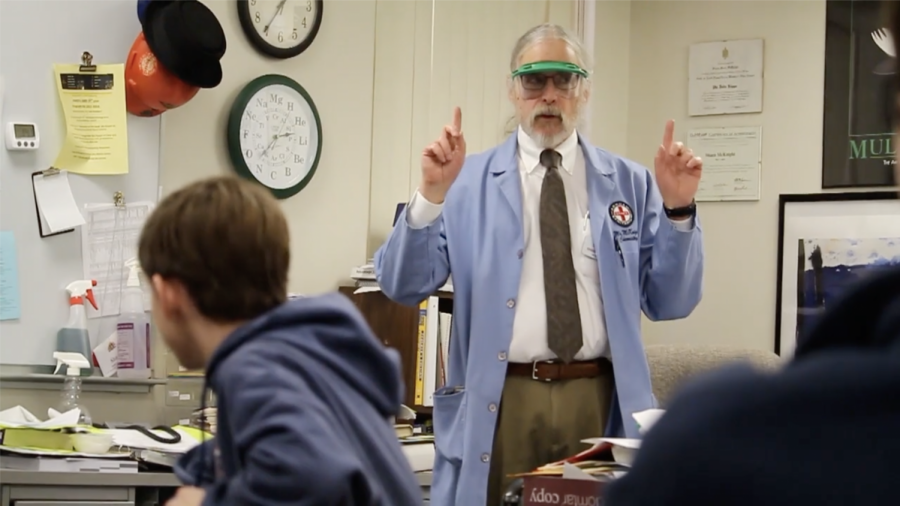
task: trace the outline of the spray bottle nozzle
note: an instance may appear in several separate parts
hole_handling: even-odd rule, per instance
[[[141,287],[139,273],[140,275],[141,269],[140,264],[137,258],[133,257],[124,262],[124,266],[129,269],[129,274],[126,286],[129,287]]]
[[[80,376],[80,369],[90,369],[91,365],[85,357],[81,353],[61,352],[54,352],[53,356],[57,361],[57,365],[54,374],[58,372],[60,368],[64,363],[67,366],[66,375],[73,376]]]
[[[70,297],[70,305],[83,303],[82,298],[86,298],[95,309],[99,309],[94,297],[92,288],[97,285],[97,280],[79,280],[71,283],[66,287]]]

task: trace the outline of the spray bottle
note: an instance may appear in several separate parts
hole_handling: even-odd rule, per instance
[[[89,413],[85,407],[80,403],[80,397],[82,381],[81,376],[81,369],[91,369],[91,365],[88,361],[85,355],[78,353],[54,352],[53,356],[57,363],[57,367],[53,374],[56,374],[65,363],[66,366],[65,379],[58,411],[64,413],[76,408],[80,410],[79,424],[91,425],[92,421]]]
[[[92,349],[87,328],[87,322],[84,304],[86,298],[95,309],[99,309],[93,295],[92,288],[98,284],[95,280],[79,280],[71,283],[66,287],[69,297],[69,319],[65,326],[59,330],[57,336],[56,351],[66,353],[77,353],[84,357],[92,357]]]
[[[143,294],[140,281],[140,267],[137,259],[131,258],[124,263],[130,270],[126,286],[123,292],[119,316],[116,324],[117,334],[117,375],[122,378],[145,379],[150,377],[150,320],[143,307]]]

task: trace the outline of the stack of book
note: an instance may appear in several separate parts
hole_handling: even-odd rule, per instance
[[[217,408],[213,407],[209,407],[194,411],[191,421],[191,425],[212,434],[216,434],[217,420]]]

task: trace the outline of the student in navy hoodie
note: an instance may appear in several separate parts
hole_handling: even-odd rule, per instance
[[[399,410],[402,388],[398,356],[378,341],[351,302],[339,293],[286,301],[290,257],[288,225],[277,201],[260,186],[235,177],[216,177],[191,184],[166,197],[147,220],[139,242],[139,261],[153,291],[153,318],[163,338],[185,368],[206,370],[206,386],[217,394],[217,436],[186,454],[175,471],[185,484],[167,504],[173,506],[221,505],[364,506],[419,506],[422,493],[397,440],[390,418]]]
[[[630,473],[608,486],[605,506],[651,506],[674,505],[709,506],[897,506],[900,502],[897,482],[900,477],[900,276],[900,267],[868,278],[828,309],[807,335],[801,336],[793,360],[776,374],[764,374],[743,366],[729,367],[708,374],[685,387],[644,440]],[[900,107],[900,73],[887,98],[886,111],[897,120]],[[900,36],[900,10],[895,6],[890,26],[895,38]]]

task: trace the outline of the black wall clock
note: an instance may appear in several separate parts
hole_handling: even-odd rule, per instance
[[[249,82],[238,95],[230,111],[227,128],[227,143],[229,156],[236,172],[243,177],[261,184],[270,190],[276,198],[283,199],[293,196],[309,184],[315,173],[322,152],[322,127],[317,109],[311,97],[301,85],[288,77],[280,75],[264,75]]]
[[[260,52],[275,58],[285,59],[299,55],[311,45],[319,30],[323,15],[323,0],[237,0],[238,15],[243,30],[252,43]]]

